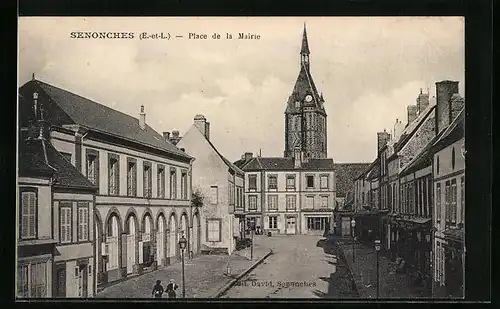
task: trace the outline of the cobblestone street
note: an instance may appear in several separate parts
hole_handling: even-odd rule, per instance
[[[255,239],[254,252],[253,260],[250,260],[250,248],[243,250],[234,252],[232,256],[212,255],[201,255],[191,260],[186,260],[185,266],[186,292],[186,298],[209,298],[220,288],[232,280],[239,274],[243,272],[258,260],[268,253],[270,250],[260,243],[259,239]],[[170,266],[148,273],[138,276],[110,286],[104,289],[95,296],[97,298],[151,298],[152,289],[156,280],[161,280],[164,287],[168,284],[170,279],[174,279],[179,286],[177,293],[178,298],[182,297],[182,267],[180,261]],[[231,270],[231,276],[226,276],[226,270],[229,263]]]
[[[345,239],[342,245],[346,259],[353,274],[356,285],[360,298],[376,298],[376,254],[374,248],[358,242],[355,245],[355,257],[353,263],[352,248],[352,241],[349,239]],[[431,289],[413,285],[408,274],[402,273],[396,273],[391,261],[381,253],[379,255],[379,275],[380,283],[379,298],[416,298],[431,297]]]
[[[283,236],[269,237],[262,236],[258,241],[273,250],[273,254],[225,294],[222,298],[356,298],[357,294],[352,285],[349,271],[346,263],[342,258],[338,247],[323,237],[317,236],[297,235],[293,236]],[[332,260],[335,254],[338,258],[336,270]]]

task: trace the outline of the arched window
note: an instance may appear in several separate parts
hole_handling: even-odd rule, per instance
[[[452,163],[452,170],[454,170],[455,164],[455,150],[453,146],[452,151],[452,161],[451,159]]]

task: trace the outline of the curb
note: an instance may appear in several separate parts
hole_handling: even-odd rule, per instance
[[[244,277],[251,271],[264,261],[267,257],[274,253],[272,249],[270,249],[270,251],[263,257],[257,261],[256,262],[237,277],[234,279],[227,283],[218,290],[211,298],[218,298],[224,294],[240,280]]]

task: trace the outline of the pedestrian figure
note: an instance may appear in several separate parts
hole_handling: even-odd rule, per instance
[[[162,285],[160,280],[157,280],[155,286],[153,288],[152,295],[156,298],[161,298],[164,291],[164,289]]]
[[[176,293],[175,291],[178,287],[178,285],[176,284],[174,279],[171,279],[169,284],[167,285],[166,292],[169,298],[176,298]]]

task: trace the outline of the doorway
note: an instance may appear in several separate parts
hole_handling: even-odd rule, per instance
[[[286,222],[286,234],[296,234],[296,217],[287,217]]]
[[[66,297],[66,264],[65,263],[56,265],[56,278],[55,293],[54,293],[56,297],[62,297],[62,298]]]
[[[88,284],[88,265],[86,264],[82,264],[78,267],[78,296],[82,298],[87,298]]]

